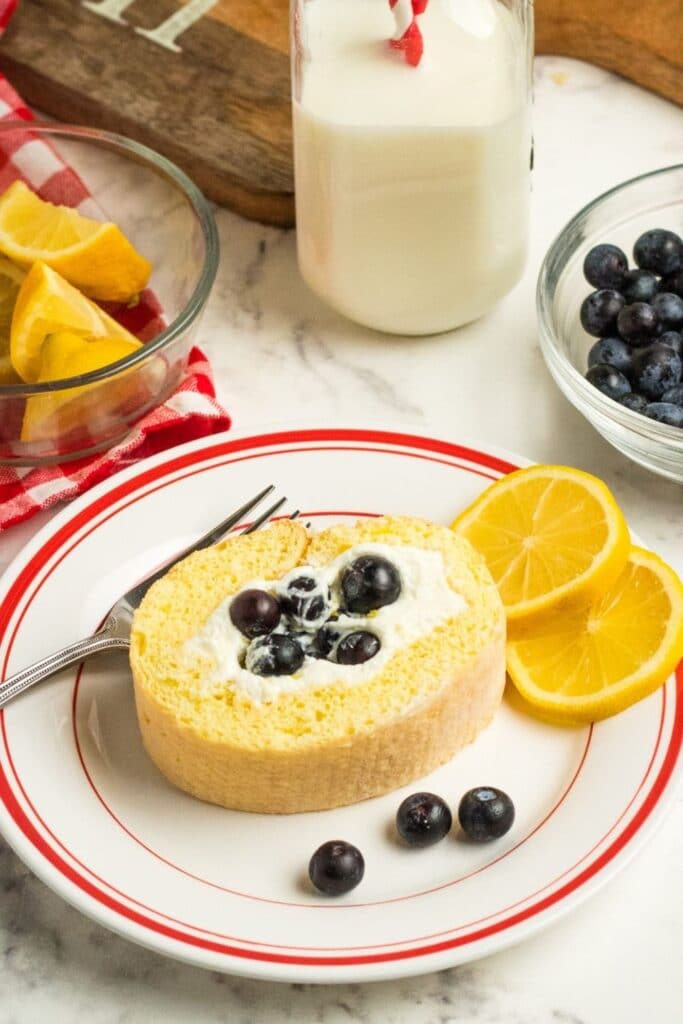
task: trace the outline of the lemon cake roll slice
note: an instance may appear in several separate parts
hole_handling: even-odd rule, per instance
[[[150,589],[134,618],[130,656],[139,723],[146,751],[170,782],[198,798],[230,808],[264,813],[288,813],[337,807],[388,792],[432,771],[471,741],[490,722],[501,700],[505,679],[505,617],[500,597],[485,563],[468,541],[444,527],[410,517],[381,517],[312,533],[296,522],[282,521],[254,534],[229,538],[215,547],[189,556]]]

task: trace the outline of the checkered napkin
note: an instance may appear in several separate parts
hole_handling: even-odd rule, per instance
[[[40,468],[0,467],[0,532],[59,502],[73,498],[128,464],[186,441],[221,432],[230,426],[230,417],[216,400],[210,364],[200,349],[193,348],[188,359],[186,376],[176,392],[162,405],[154,409],[138,422],[123,442],[103,453],[78,460]],[[44,199],[77,207],[86,212],[90,201],[86,187],[75,172],[62,163],[55,151],[39,139],[27,140],[23,132],[11,132],[12,145],[0,145],[0,193],[20,177]],[[154,337],[163,325],[162,312],[153,294],[146,290],[137,306],[115,316],[123,325],[143,341]],[[4,77],[0,74],[0,120],[33,119],[31,113]],[[0,0],[0,35],[16,7],[16,0]],[[11,424],[0,422],[0,431],[13,429]]]

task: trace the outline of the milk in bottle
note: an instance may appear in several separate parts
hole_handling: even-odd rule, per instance
[[[423,53],[415,66],[404,51],[392,48],[388,40],[401,28],[398,14],[405,11],[405,0],[398,0],[393,13],[388,0],[294,0],[294,134],[298,253],[301,272],[311,288],[338,311],[367,326],[401,334],[424,334],[450,329],[479,317],[508,292],[521,275],[526,253],[529,188],[529,29],[525,2],[505,4],[496,0],[430,0],[416,21],[422,38]]]

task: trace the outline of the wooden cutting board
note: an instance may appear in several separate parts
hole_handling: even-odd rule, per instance
[[[129,135],[168,155],[191,175],[209,197],[251,218],[279,225],[291,225],[294,219],[291,144],[288,45],[288,0],[22,0],[0,44],[0,66],[28,102],[59,119],[102,127]],[[619,72],[677,102],[683,103],[683,0],[536,0],[536,51],[580,57]]]

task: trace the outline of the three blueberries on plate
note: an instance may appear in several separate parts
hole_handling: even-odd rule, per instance
[[[480,844],[502,837],[512,826],[515,816],[514,804],[505,792],[494,787],[485,786],[474,788],[465,793],[458,806],[458,818],[460,827],[469,840]],[[417,792],[405,798],[399,806],[396,816],[396,829],[406,845],[417,848],[432,846],[447,835],[452,825],[452,814],[446,802],[440,796],[427,792]],[[349,892],[359,884],[363,877],[365,868],[364,858],[356,846],[342,840],[331,840],[321,845],[312,856],[309,865],[309,877],[314,886],[326,895],[335,896]]]

